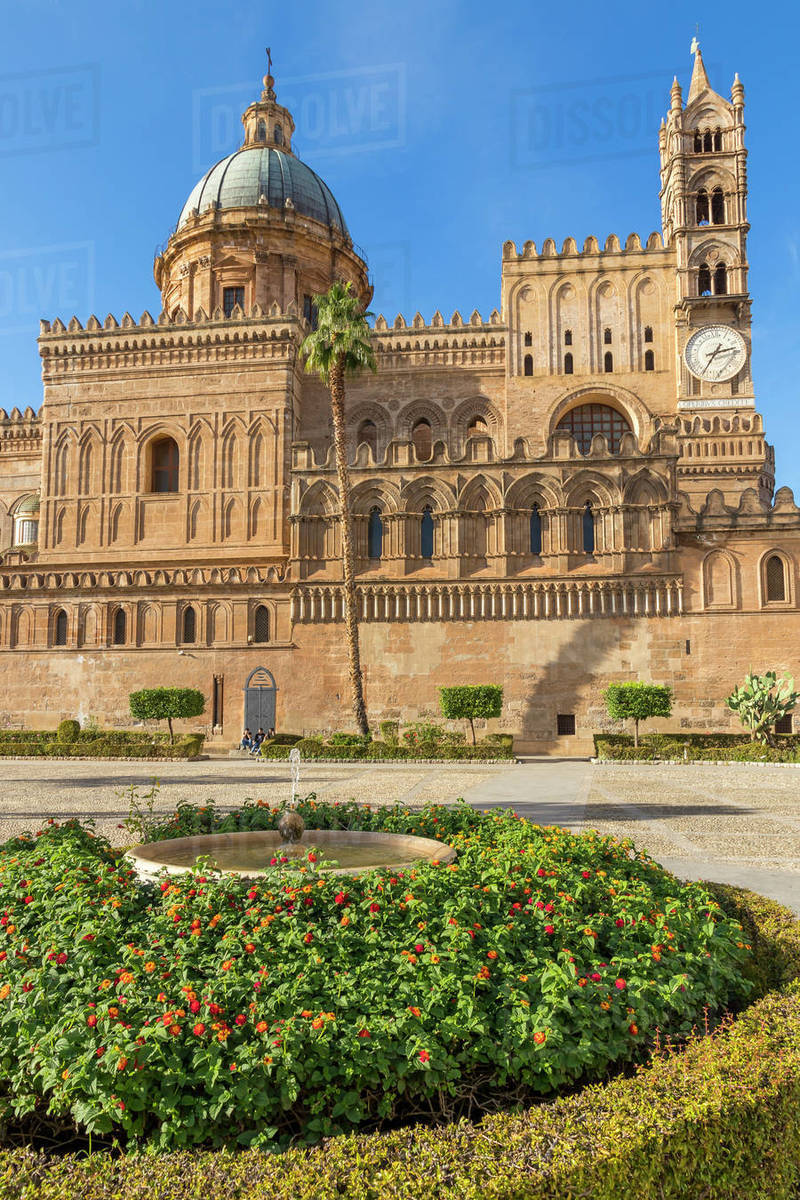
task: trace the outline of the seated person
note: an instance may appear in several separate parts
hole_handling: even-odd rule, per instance
[[[240,749],[245,750],[250,750],[252,747],[253,741],[251,732],[249,728],[245,728],[240,743]]]
[[[258,754],[262,743],[264,740],[266,735],[262,727],[259,728],[252,739],[250,753],[253,754]]]

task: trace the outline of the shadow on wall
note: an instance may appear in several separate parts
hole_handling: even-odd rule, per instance
[[[521,732],[517,743],[522,752],[589,755],[593,750],[592,734],[608,724],[601,693],[610,677],[618,678],[624,666],[622,651],[635,639],[635,633],[609,621],[586,620],[557,624],[570,631],[566,637],[549,640],[546,636],[548,625],[542,627],[542,636],[536,639],[536,649],[545,661],[529,663],[530,684],[521,720]]]

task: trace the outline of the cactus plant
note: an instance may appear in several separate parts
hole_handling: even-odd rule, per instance
[[[792,711],[800,696],[794,689],[794,678],[787,673],[779,681],[775,671],[769,671],[760,676],[755,674],[751,670],[741,684],[725,700],[726,705],[737,714],[744,727],[750,732],[751,739],[766,743],[773,746],[775,742],[772,730],[776,722]]]

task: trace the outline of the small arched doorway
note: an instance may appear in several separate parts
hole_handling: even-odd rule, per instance
[[[276,705],[276,695],[277,689],[274,678],[269,670],[264,667],[257,667],[248,676],[244,689],[244,727],[249,728],[254,734],[260,726],[267,733],[275,727]]]

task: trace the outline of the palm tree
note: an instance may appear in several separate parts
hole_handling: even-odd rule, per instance
[[[335,282],[326,293],[313,296],[317,314],[317,327],[304,340],[301,351],[306,357],[305,370],[318,375],[330,391],[334,444],[339,487],[346,629],[353,708],[357,725],[363,736],[370,734],[363,692],[363,679],[360,661],[354,551],[350,505],[350,484],[347,460],[345,414],[345,375],[354,375],[365,369],[377,371],[367,318],[373,314],[364,312],[358,298],[350,293],[351,284]]]

